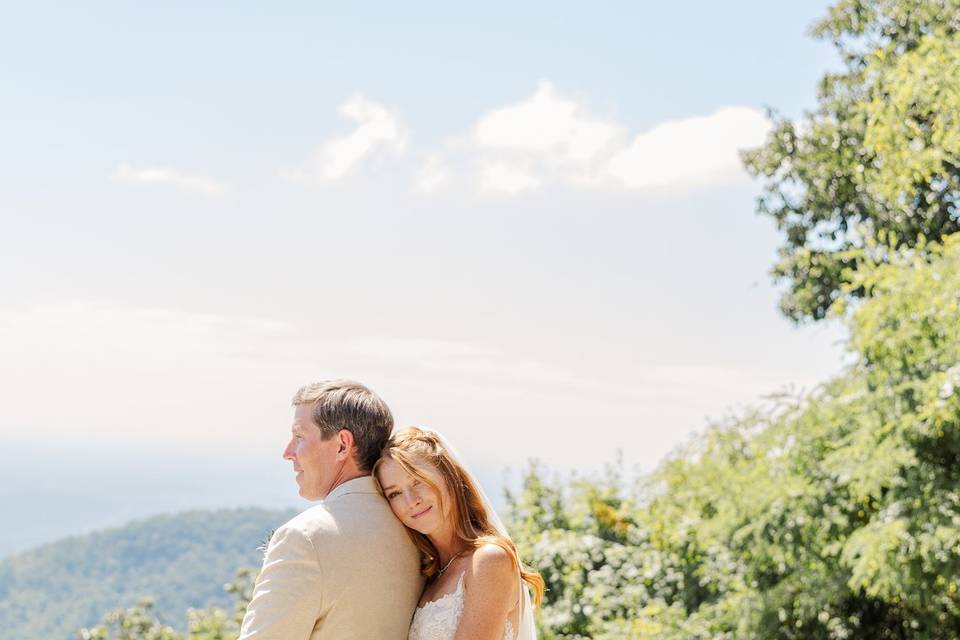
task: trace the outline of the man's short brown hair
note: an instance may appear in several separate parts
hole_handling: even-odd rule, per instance
[[[344,429],[353,433],[356,450],[355,459],[360,470],[368,473],[379,457],[381,449],[390,436],[393,426],[393,417],[386,403],[378,396],[365,386],[357,382],[348,380],[329,380],[306,385],[298,390],[291,401],[294,406],[313,404],[312,420],[320,430],[323,440],[329,439]]]

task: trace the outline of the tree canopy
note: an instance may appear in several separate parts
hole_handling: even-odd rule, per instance
[[[852,329],[848,346],[857,358],[843,373],[805,397],[785,397],[715,425],[690,443],[633,492],[625,492],[618,479],[568,484],[547,482],[535,466],[528,475],[523,491],[513,498],[512,522],[523,553],[545,576],[549,589],[540,621],[542,638],[755,638],[799,639],[960,638],[960,367],[960,234],[916,252],[892,252],[877,263],[864,260],[849,288],[860,288],[867,296],[862,303],[840,310]]]
[[[780,307],[792,320],[824,319],[832,302],[842,297],[862,297],[863,289],[847,287],[865,257],[858,251],[870,240],[893,248],[916,247],[926,241],[937,241],[960,229],[960,69],[960,0],[840,0],[813,29],[814,36],[831,41],[839,53],[845,69],[822,77],[817,108],[796,122],[773,114],[775,125],[763,147],[743,153],[746,168],[765,183],[757,211],[772,218],[784,237],[772,274],[788,285]]]

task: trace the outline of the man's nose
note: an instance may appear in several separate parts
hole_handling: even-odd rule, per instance
[[[293,443],[291,440],[286,446],[283,452],[283,459],[289,460],[293,460],[293,453],[292,449]]]

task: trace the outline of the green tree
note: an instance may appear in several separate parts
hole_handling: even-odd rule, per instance
[[[187,611],[187,633],[183,634],[164,624],[157,617],[153,609],[154,604],[152,598],[143,598],[133,607],[117,609],[106,614],[100,624],[92,628],[81,629],[78,633],[79,640],[234,640],[238,635],[246,606],[250,599],[255,572],[252,568],[237,569],[235,579],[224,586],[224,590],[235,597],[233,611],[229,613],[217,606],[201,610],[191,609]]]
[[[621,638],[656,632],[661,626],[648,620],[657,607],[643,611],[654,598],[651,589],[654,585],[641,571],[642,566],[655,566],[658,553],[649,542],[649,536],[636,522],[636,503],[626,496],[616,467],[611,467],[607,477],[599,481],[547,479],[543,469],[535,463],[526,473],[520,493],[508,495],[508,527],[517,543],[521,558],[541,572],[547,586],[544,602],[537,614],[539,637],[543,640],[563,638]],[[663,587],[673,592],[683,588],[675,583],[683,578],[677,573],[672,585]]]
[[[865,292],[858,305],[835,304],[831,312],[843,316],[850,326],[849,348],[856,359],[841,374],[806,396],[785,395],[711,427],[664,463],[634,491],[628,491],[615,473],[600,481],[549,482],[538,465],[531,468],[519,493],[510,497],[510,525],[523,558],[542,572],[550,590],[538,617],[542,638],[658,638],[666,640],[760,638],[791,640],[944,639],[960,637],[960,278],[960,237],[959,233],[938,244],[918,244],[915,250],[892,251],[869,245],[847,287]]]
[[[847,371],[806,398],[792,399],[717,427],[658,471],[665,489],[643,510],[649,523],[673,536],[672,547],[682,543],[725,563],[722,573],[714,569],[720,562],[703,562],[698,576],[717,597],[706,599],[685,621],[688,637],[742,637],[785,638],[954,638],[960,636],[960,469],[956,464],[960,457],[960,234],[939,245],[922,245],[922,251],[890,252],[876,265],[865,258],[848,288],[861,288],[867,297],[861,304],[842,310],[851,326],[850,348],[858,358]]]
[[[781,310],[793,320],[822,319],[836,298],[864,296],[865,289],[847,286],[866,257],[861,251],[869,240],[897,249],[934,241],[960,230],[960,125],[960,0],[840,0],[813,29],[814,36],[833,42],[844,64],[844,71],[826,74],[820,85],[817,108],[796,122],[774,115],[775,125],[763,147],[743,153],[746,168],[764,181],[764,191],[758,202],[758,212],[772,217],[784,237],[772,274],[789,285],[781,300]]]

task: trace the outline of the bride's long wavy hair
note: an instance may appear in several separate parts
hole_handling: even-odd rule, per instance
[[[416,427],[410,427],[393,434],[382,450],[380,459],[374,464],[372,472],[378,490],[385,495],[378,476],[378,469],[384,460],[391,459],[397,462],[406,472],[434,489],[443,501],[443,493],[435,481],[421,470],[427,464],[438,472],[453,500],[451,514],[454,519],[454,529],[457,539],[468,547],[478,548],[484,544],[494,544],[504,549],[511,557],[522,579],[530,588],[533,601],[539,606],[545,589],[545,582],[539,573],[524,566],[520,560],[516,546],[510,538],[498,531],[488,516],[480,491],[469,474],[445,449],[435,433]],[[434,545],[426,535],[411,529],[406,529],[420,553],[421,573],[430,579],[440,571],[439,555]]]

